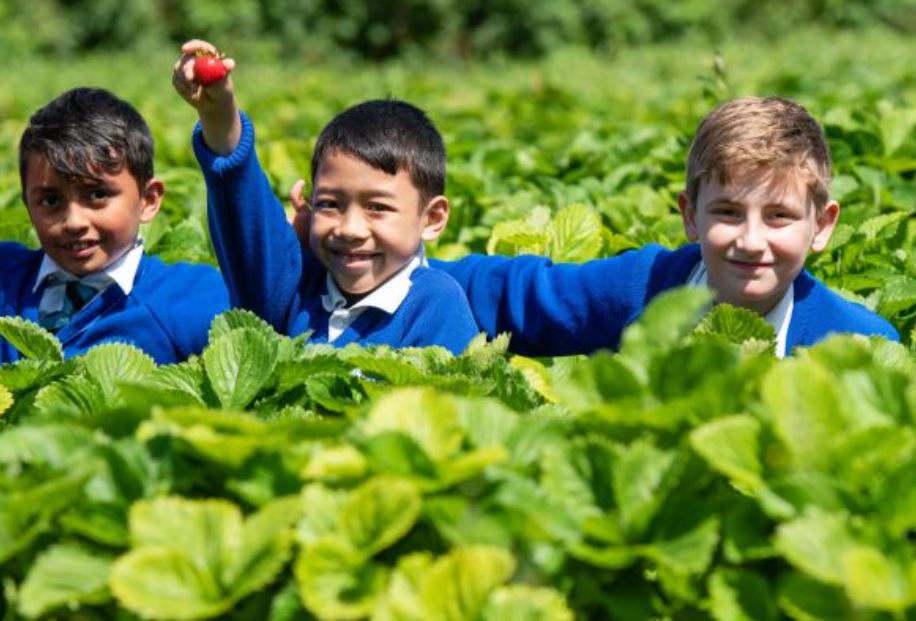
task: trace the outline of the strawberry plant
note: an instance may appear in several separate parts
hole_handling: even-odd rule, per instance
[[[541,253],[566,262],[609,256],[652,241],[673,247],[684,240],[676,204],[689,137],[699,117],[717,100],[740,93],[775,93],[799,99],[823,123],[834,159],[833,193],[844,209],[830,247],[807,266],[834,288],[882,313],[900,329],[904,345],[839,336],[779,362],[770,353],[775,335],[756,315],[723,306],[703,314],[709,299],[688,290],[659,299],[623,338],[621,352],[541,361],[506,355],[506,336],[455,357],[442,350],[334,349],[280,336],[255,316],[235,310],[215,320],[204,353],[178,365],[158,366],[131,346],[108,344],[66,361],[55,337],[20,319],[0,318],[0,334],[26,356],[0,370],[0,612],[5,618],[300,619],[687,619],[908,620],[916,618],[916,403],[915,118],[911,38],[887,33],[814,32],[761,43],[725,44],[717,57],[697,44],[624,49],[612,59],[561,49],[536,63],[341,65],[253,64],[241,79],[258,79],[243,103],[259,127],[259,155],[280,197],[297,177],[307,177],[311,142],[324,122],[353,101],[392,94],[421,104],[442,129],[449,151],[448,193],[454,207],[446,235],[429,253],[442,258],[474,252]],[[133,57],[74,58],[67,70],[29,59],[0,75],[0,141],[12,154],[28,114],[61,90],[79,83],[100,83],[139,105],[156,135],[157,171],[168,187],[161,214],[143,231],[146,250],[171,261],[213,262],[207,234],[205,189],[187,142],[194,119],[167,88],[172,49],[160,55],[163,85],[156,89]],[[0,237],[37,245],[19,195],[19,170],[12,156],[0,165]],[[810,56],[810,40],[828,36],[832,45]]]

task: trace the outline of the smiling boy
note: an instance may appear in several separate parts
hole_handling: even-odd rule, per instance
[[[182,47],[182,56],[174,66],[173,83],[179,94],[199,112],[200,124],[193,134],[194,150],[203,171],[208,190],[211,236],[233,302],[257,313],[282,333],[293,335],[311,331],[311,340],[341,346],[351,343],[399,347],[439,345],[459,354],[478,332],[463,292],[447,274],[427,268],[422,243],[436,239],[448,223],[449,205],[445,196],[445,151],[440,134],[422,111],[401,101],[368,101],[346,110],[331,121],[320,134],[312,157],[312,190],[310,202],[300,198],[297,208],[311,210],[312,224],[307,251],[303,251],[258,162],[254,147],[254,129],[249,118],[238,111],[231,76],[205,88],[194,83],[194,59],[197,52],[216,53],[211,44],[192,40]],[[236,63],[226,59],[226,68],[231,72]]]
[[[79,354],[96,344],[112,341],[130,343],[144,350],[159,363],[177,362],[203,350],[212,317],[228,307],[227,295],[218,273],[210,267],[181,264],[170,266],[144,254],[138,227],[158,215],[165,185],[153,173],[153,141],[146,123],[134,108],[103,89],[78,88],[63,93],[33,115],[21,139],[19,148],[22,195],[42,248],[36,252],[14,243],[0,243],[0,263],[5,268],[0,289],[0,315],[16,315],[39,323],[58,337],[67,356]],[[0,362],[16,361],[20,354],[6,341],[0,338]]]
[[[433,266],[449,273],[464,288],[478,324],[490,335],[512,332],[511,349],[519,354],[543,356],[588,353],[601,348],[617,348],[624,328],[639,317],[648,302],[662,291],[685,284],[711,287],[719,301],[750,309],[764,316],[777,333],[777,356],[787,355],[797,346],[810,346],[833,333],[857,333],[899,340],[898,333],[886,320],[861,305],[843,299],[804,269],[807,254],[825,249],[839,216],[839,204],[829,198],[830,158],[825,139],[816,121],[800,106],[786,99],[748,97],[729,101],[710,112],[701,122],[688,156],[686,189],[677,197],[687,236],[693,243],[674,250],[655,245],[582,264],[554,264],[543,256],[501,257],[472,255],[454,262],[433,261]]]

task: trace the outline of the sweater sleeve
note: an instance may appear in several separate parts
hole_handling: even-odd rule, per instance
[[[232,304],[251,310],[266,320],[280,332],[286,333],[302,306],[302,292],[309,283],[305,279],[317,277],[314,258],[304,255],[297,237],[286,219],[284,209],[274,193],[257,159],[254,128],[247,116],[242,114],[242,136],[235,150],[227,156],[216,155],[205,143],[200,125],[195,128],[193,135],[193,148],[206,182],[210,233]]]
[[[660,289],[669,286],[666,275],[661,273],[656,259],[663,250],[660,246],[651,245],[615,257],[578,264],[556,264],[544,257],[530,256],[508,257],[471,255],[454,262],[431,261],[431,265],[450,274],[465,291],[476,322],[491,338],[502,332],[511,332],[510,350],[517,353],[532,356],[552,356],[590,353],[600,348],[618,348],[623,329],[641,313],[648,299]]]

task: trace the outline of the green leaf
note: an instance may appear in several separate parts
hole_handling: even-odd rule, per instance
[[[759,456],[760,451],[759,440],[761,426],[758,420],[747,415],[740,415],[720,418],[692,430],[689,439],[694,450],[704,458],[714,470],[728,477],[741,490],[752,493],[764,484],[761,478],[763,469]]]
[[[311,456],[306,466],[301,472],[301,476],[307,480],[336,481],[357,480],[363,478],[367,469],[367,461],[361,452],[351,445],[341,445],[322,448]]]
[[[265,335],[271,340],[276,340],[280,335],[276,333],[272,326],[256,314],[246,309],[234,308],[220,314],[213,319],[208,334],[208,342],[212,342],[231,333],[232,331],[246,328],[255,330]]]
[[[274,579],[289,558],[291,540],[290,523],[298,518],[298,498],[283,498],[267,505],[243,523],[241,512],[237,507],[223,500],[194,501],[176,497],[164,497],[135,503],[130,510],[130,530],[134,548],[116,561],[109,584],[122,605],[141,615],[158,618],[197,619],[218,615],[230,609],[239,600]]]
[[[836,378],[819,365],[805,360],[792,359],[782,361],[767,373],[761,387],[761,399],[768,410],[778,436],[790,451],[795,463],[801,466],[818,464],[826,458],[833,442],[844,435],[850,424],[843,415],[844,409],[839,394]]]
[[[545,231],[537,229],[525,221],[508,221],[498,223],[493,227],[487,245],[487,254],[494,255],[512,256],[526,254],[544,255],[550,239]]]
[[[740,570],[721,569],[714,572],[709,580],[710,607],[712,616],[716,621],[775,621],[779,616],[767,581],[758,573]]]
[[[362,619],[371,613],[379,596],[383,591],[387,578],[387,573],[383,567],[373,564],[363,564],[359,553],[353,550],[347,542],[339,538],[326,537],[304,547],[295,566],[295,574],[301,597],[308,610],[322,620],[341,620]]]
[[[568,607],[562,595],[553,589],[532,587],[525,585],[513,585],[506,587],[501,587],[493,592],[481,616],[483,621],[573,621],[574,617],[573,613]]]
[[[67,424],[54,424],[38,426],[20,426],[9,429],[0,435],[0,462],[10,468],[21,468],[22,464],[42,464],[56,469],[64,467],[82,449],[89,446],[93,443],[92,433],[88,429]]]
[[[674,462],[675,452],[662,450],[646,442],[636,442],[632,444],[621,448],[616,459],[613,474],[613,488],[616,504],[619,510],[621,525],[631,539],[638,539],[650,522],[665,499],[665,477]]]
[[[293,539],[292,524],[299,519],[302,507],[300,497],[283,497],[266,505],[245,520],[242,533],[242,545],[237,549],[223,577],[229,589],[237,599],[263,588],[275,578],[290,559]]]
[[[13,405],[14,401],[12,393],[2,384],[0,384],[0,417]]]
[[[53,519],[79,498],[86,483],[95,473],[95,466],[84,462],[73,466],[63,473],[40,484],[29,483],[25,489],[6,489],[0,496],[0,564],[29,547],[38,536],[50,529]]]
[[[906,220],[911,216],[907,211],[899,211],[875,216],[868,219],[859,225],[858,230],[860,234],[864,235],[867,240],[872,241],[880,237],[890,237],[895,234],[900,223]]]
[[[77,375],[71,375],[63,378],[42,388],[36,395],[33,406],[34,412],[44,415],[66,419],[88,422],[92,416],[104,411],[107,407],[108,402],[102,389],[98,384],[86,377]]]
[[[583,457],[577,448],[567,444],[546,447],[542,455],[541,464],[541,487],[552,501],[562,506],[578,520],[582,521],[601,513],[595,502],[589,479],[590,475],[587,459]]]
[[[688,532],[674,539],[649,544],[644,547],[643,554],[678,574],[702,574],[708,567],[720,538],[719,533],[719,523],[717,519],[708,519]]]
[[[916,305],[916,279],[906,276],[891,277],[886,281],[881,291],[877,311],[887,317],[892,316],[901,311],[906,310]]]
[[[62,346],[55,336],[37,324],[19,317],[9,316],[0,317],[0,337],[4,338],[24,356],[28,358],[34,358],[43,360],[60,361],[64,360]]]
[[[879,124],[885,155],[891,155],[900,149],[912,133],[916,122],[916,111],[910,107],[896,107],[889,102],[883,101],[878,103],[879,119]]]
[[[109,573],[114,557],[105,553],[91,552],[83,547],[68,543],[61,543],[48,548],[39,555],[31,566],[19,593],[18,609],[21,614],[29,618],[36,618],[62,607],[74,609],[83,604],[101,604],[110,598],[107,586]]]
[[[748,340],[755,339],[775,343],[776,335],[772,327],[757,313],[751,310],[737,307],[726,304],[718,304],[700,321],[695,330],[696,334],[708,335],[723,339],[728,342],[740,344]]]
[[[792,521],[780,525],[777,530],[775,544],[780,553],[795,567],[821,581],[826,583],[840,586],[844,583],[843,564],[843,557],[856,546],[856,541],[850,529],[847,516],[828,513],[813,508],[806,511],[804,515]]]
[[[831,621],[839,619],[853,619],[855,616],[842,590],[834,586],[829,586],[804,574],[796,572],[790,572],[780,579],[778,586],[778,605],[793,618],[803,621]]]
[[[168,435],[181,438],[207,459],[237,467],[242,464],[261,448],[276,445],[267,433],[267,424],[249,414],[232,412],[209,410],[192,406],[175,408],[154,408],[152,419],[141,424],[137,432],[138,440],[147,441],[158,436]]]
[[[341,509],[340,531],[353,548],[368,558],[387,548],[407,533],[413,526],[419,515],[422,503],[419,491],[415,485],[407,480],[384,477],[375,477],[355,489],[347,498]]]
[[[83,364],[89,376],[97,382],[108,399],[112,399],[115,393],[115,385],[119,380],[132,381],[144,380],[155,368],[155,361],[141,350],[129,345],[118,343],[104,343],[91,348],[83,357]]]
[[[250,328],[241,328],[230,332],[211,342],[203,353],[204,366],[211,386],[223,408],[239,410],[248,406],[270,379],[277,361],[277,342],[271,340],[258,330]]]
[[[873,547],[857,546],[846,551],[842,558],[842,569],[847,594],[853,603],[860,606],[876,608],[902,615],[906,609],[916,603],[916,565],[911,560],[901,563]]]
[[[706,289],[691,287],[682,287],[657,295],[646,308],[641,318],[625,330],[622,339],[621,354],[639,362],[644,369],[653,354],[675,347],[693,329],[712,300],[712,293]]]
[[[596,211],[582,204],[574,204],[563,208],[555,216],[548,228],[548,238],[546,250],[546,255],[557,262],[583,262],[598,257],[602,247],[602,226],[600,217]]]
[[[372,621],[425,621],[426,617],[420,595],[421,587],[433,560],[429,553],[414,553],[400,557],[396,567],[392,574],[385,592],[379,599],[372,616]]]
[[[443,621],[474,621],[478,619],[493,592],[510,578],[515,569],[515,561],[511,554],[504,549],[486,546],[475,546],[453,550],[446,555],[437,559],[428,570],[421,586],[420,595],[426,619],[435,619]]]
[[[342,516],[342,512],[348,496],[346,491],[333,490],[321,484],[311,484],[304,487],[300,495],[303,509],[301,517],[296,529],[296,538],[299,543],[306,546],[337,533]]]
[[[72,361],[60,362],[24,358],[10,364],[0,364],[0,382],[14,394],[22,393],[49,383],[64,375],[73,371],[76,363]]]
[[[427,454],[434,461],[443,461],[455,454],[460,448],[463,438],[458,418],[458,409],[454,397],[423,388],[405,388],[388,393],[376,402],[363,425],[363,430],[370,435],[393,431],[402,433],[412,438]]]
[[[190,557],[178,549],[163,547],[149,547],[132,551],[118,559],[113,566],[109,583],[112,592],[122,606],[144,617],[183,620],[207,619],[227,611],[232,605],[231,601],[224,599],[207,568],[198,566]]]

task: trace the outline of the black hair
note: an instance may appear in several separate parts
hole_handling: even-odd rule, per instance
[[[154,146],[149,127],[135,108],[104,89],[81,87],[64,92],[33,114],[19,144],[19,162],[22,187],[24,193],[29,156],[39,154],[46,157],[51,167],[63,176],[79,178],[91,177],[100,174],[117,174],[126,167],[137,182],[141,191],[153,176]]]
[[[337,150],[355,157],[374,167],[392,175],[405,169],[424,201],[445,193],[446,155],[442,137],[426,114],[417,107],[399,100],[371,100],[353,106],[336,116],[322,131],[318,138],[311,161],[312,178],[313,182],[323,160],[332,152]]]

